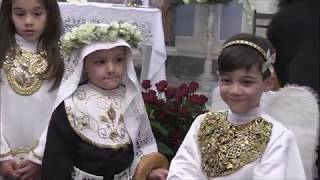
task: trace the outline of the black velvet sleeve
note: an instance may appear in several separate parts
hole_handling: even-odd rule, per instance
[[[43,159],[42,164],[42,180],[67,180],[71,179],[71,173],[73,168],[74,156],[75,149],[76,145],[77,137],[75,133],[69,123],[67,117],[65,110],[64,103],[61,103],[57,109],[54,112],[51,118],[48,130],[47,137],[46,145]]]

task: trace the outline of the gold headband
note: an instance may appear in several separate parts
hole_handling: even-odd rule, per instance
[[[263,72],[265,72],[265,70],[270,68],[275,61],[275,53],[271,55],[270,52],[269,48],[267,54],[261,47],[254,43],[244,40],[235,40],[227,43],[222,47],[221,51],[222,51],[226,48],[235,45],[245,45],[253,48],[260,52],[260,53],[265,59],[265,61],[263,67]]]

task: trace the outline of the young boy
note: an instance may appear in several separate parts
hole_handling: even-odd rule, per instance
[[[223,47],[218,59],[219,71],[219,85],[221,97],[230,109],[224,111],[212,112],[201,115],[195,120],[179,150],[171,163],[168,178],[169,180],[190,178],[188,179],[241,179],[245,180],[254,179],[305,179],[305,175],[299,152],[292,132],[263,111],[260,103],[260,99],[264,91],[268,91],[269,78],[271,74],[270,68],[274,59],[274,52],[272,47],[268,41],[263,38],[248,34],[238,34],[228,39]]]
[[[128,23],[113,22],[108,25],[86,24],[74,29],[63,37],[63,48],[66,55],[70,55],[67,67],[67,72],[59,90],[56,105],[57,107],[51,119],[47,136],[47,142],[43,162],[42,180],[58,180],[71,179],[75,180],[90,179],[94,180],[125,179],[131,179],[140,163],[138,161],[157,156],[153,161],[160,164],[151,165],[150,172],[145,172],[148,179],[165,179],[167,171],[159,167],[165,167],[165,162],[157,152],[157,146],[145,111],[140,89],[131,58],[131,47],[135,47],[140,40],[140,35],[136,27]]]

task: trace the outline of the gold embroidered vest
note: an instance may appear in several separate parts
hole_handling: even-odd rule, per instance
[[[200,126],[198,137],[198,139],[202,161],[201,163],[203,172],[209,177],[216,177],[228,175],[234,173],[244,166],[256,160],[265,149],[271,135],[272,128],[272,124],[268,122],[260,117],[257,118],[244,125],[232,125],[227,120],[227,112],[208,112],[206,115]]]
[[[18,48],[9,51],[3,63],[3,68],[10,86],[15,92],[21,95],[31,95],[37,91],[41,86],[43,82],[43,77],[48,67],[46,57],[47,59],[47,55],[45,51],[36,52],[32,52]]]

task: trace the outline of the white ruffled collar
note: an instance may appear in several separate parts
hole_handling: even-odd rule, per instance
[[[26,40],[21,36],[17,34],[15,34],[15,36],[16,44],[22,49],[34,52],[38,49],[37,48],[38,41],[28,41]]]
[[[257,117],[261,115],[262,113],[262,109],[260,106],[252,109],[248,112],[244,114],[233,113],[230,109],[228,112],[228,121],[232,124],[236,125],[240,125],[248,123],[253,120]]]

